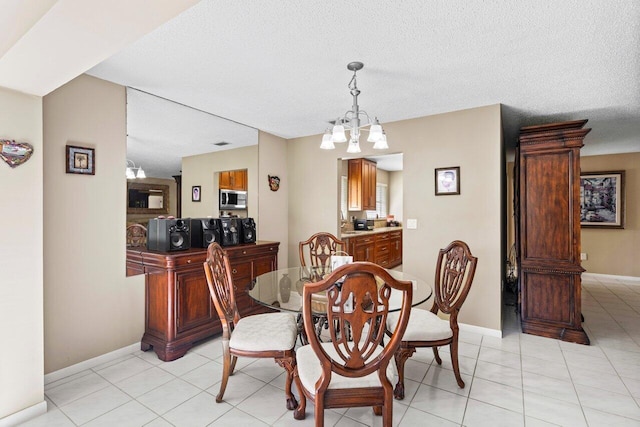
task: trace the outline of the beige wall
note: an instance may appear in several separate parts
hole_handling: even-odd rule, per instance
[[[409,120],[384,124],[392,153],[404,152],[403,189],[403,270],[432,282],[437,251],[456,238],[466,241],[479,261],[474,283],[460,318],[465,323],[496,330],[501,330],[502,222],[501,187],[505,181],[501,171],[502,138],[500,104]],[[289,263],[293,265],[297,262],[297,243],[319,230],[338,233],[339,158],[346,157],[345,147],[340,147],[335,150],[319,150],[320,135],[289,140],[288,162],[289,182]],[[434,192],[434,168],[460,165],[461,171],[461,195],[435,197]],[[361,156],[375,154],[369,143],[363,142]],[[408,230],[405,223],[409,218],[418,220],[418,229]]]
[[[248,179],[247,193],[248,197],[247,212],[241,211],[239,215],[258,218],[257,178],[258,174],[258,146],[245,147],[182,158],[182,218],[197,218],[220,217],[218,185],[218,172],[230,170],[247,169]],[[192,202],[192,186],[201,186],[201,202]]]
[[[290,181],[287,169],[287,143],[285,139],[260,131],[259,136],[259,168],[258,181],[259,213],[260,218],[257,235],[260,240],[275,241],[281,242],[279,250],[278,263],[279,268],[288,268],[288,236],[289,232],[288,209],[288,194],[290,186]],[[274,192],[270,190],[268,179],[269,174],[280,177],[280,189]]]
[[[394,215],[395,220],[402,223],[403,219],[403,202],[404,198],[403,191],[403,171],[395,171],[389,173],[389,213]]]
[[[590,273],[595,273],[626,276],[640,277],[640,181],[640,153],[623,154],[581,157],[581,171],[586,172],[625,170],[625,224],[624,229],[604,229],[582,228],[581,239],[581,252],[587,253],[588,260],[582,261],[582,266]]]
[[[2,191],[0,206],[2,213],[2,237],[0,241],[0,333],[2,339],[2,350],[0,354],[0,425],[3,418],[29,407],[44,402],[43,353],[43,223],[43,183],[42,98],[0,88],[0,138],[29,143],[34,147],[34,154],[25,164],[12,168],[3,162],[0,166],[0,180]]]
[[[124,87],[88,76],[82,75],[44,97],[43,106],[44,128],[44,270],[45,374],[132,344],[140,340],[144,329],[144,276],[125,277],[125,234],[123,225],[126,220],[126,179],[124,173],[126,154],[126,103]],[[70,144],[94,148],[96,159],[94,176],[65,173],[65,144]]]

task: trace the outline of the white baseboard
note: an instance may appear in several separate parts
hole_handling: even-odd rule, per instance
[[[461,331],[485,335],[486,336],[490,336],[500,338],[502,338],[502,330],[496,330],[467,324],[459,323],[459,327]]]
[[[594,278],[595,279],[607,279],[612,280],[610,279],[622,281],[633,282],[633,284],[640,284],[640,277],[628,276],[611,275],[607,274],[593,273],[584,272],[586,273],[582,273],[582,277]]]
[[[33,405],[18,412],[10,415],[1,419],[0,420],[0,427],[10,427],[17,426],[29,420],[46,413],[47,411],[47,404],[44,400],[37,404]]]
[[[128,346],[84,361],[50,373],[44,376],[44,383],[45,385],[66,377],[83,371],[118,358],[132,353],[140,349],[140,343],[138,342]]]

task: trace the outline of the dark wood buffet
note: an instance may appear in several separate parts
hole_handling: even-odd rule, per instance
[[[222,332],[221,325],[210,296],[202,264],[206,258],[206,248],[193,248],[184,251],[166,252],[149,251],[145,248],[127,248],[127,276],[145,273],[145,331],[141,341],[141,349],[145,351],[153,349],[162,361],[171,361],[183,356],[196,342]],[[279,242],[258,241],[258,243],[224,247],[229,256],[236,293],[236,302],[241,315],[247,315],[268,311],[265,307],[255,302],[246,294],[245,290],[256,276],[277,269],[277,256],[279,248]]]

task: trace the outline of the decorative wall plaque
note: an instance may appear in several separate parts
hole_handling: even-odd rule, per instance
[[[0,156],[10,167],[14,168],[24,163],[32,156],[34,149],[32,145],[27,143],[17,143],[12,140],[0,140]]]

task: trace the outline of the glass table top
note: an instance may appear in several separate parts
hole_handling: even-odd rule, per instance
[[[329,268],[324,269],[312,267],[294,267],[273,271],[257,276],[247,291],[248,295],[260,304],[282,311],[300,312],[302,308],[302,291],[305,282],[314,282],[321,279],[330,272]],[[413,296],[412,305],[415,306],[429,299],[432,294],[432,288],[427,282],[410,274],[393,270],[387,270],[393,277],[399,280],[408,280],[413,282]],[[401,303],[402,293],[392,290],[389,311],[399,310]]]

